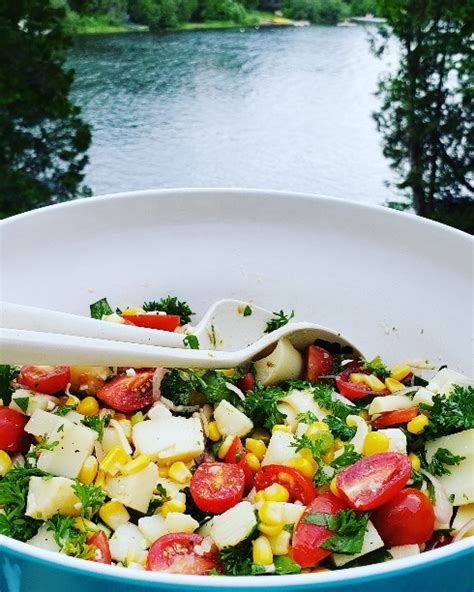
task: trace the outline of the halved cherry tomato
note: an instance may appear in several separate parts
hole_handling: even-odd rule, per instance
[[[315,345],[311,345],[307,348],[306,355],[306,380],[314,384],[322,375],[329,375],[333,373],[334,365],[334,357],[324,348]]]
[[[89,560],[96,562],[107,564],[111,564],[111,554],[108,540],[106,535],[104,531],[100,530],[89,537],[88,536],[87,543],[96,547],[97,551],[95,557]]]
[[[69,367],[53,366],[23,366],[17,378],[18,383],[36,392],[44,394],[52,394],[66,389],[67,385],[70,381],[70,371]]]
[[[248,493],[254,486],[254,480],[252,470],[251,470],[245,457],[245,451],[240,439],[241,438],[235,437],[231,446],[224,459],[226,463],[236,464],[242,468],[245,475],[245,484],[244,493]]]
[[[417,489],[407,488],[399,492],[388,502],[374,511],[370,517],[386,546],[394,546],[426,543],[432,536],[435,522],[435,516],[433,506],[426,496]]]
[[[282,465],[272,464],[262,467],[255,476],[255,487],[257,491],[264,489],[274,483],[278,483],[286,488],[289,492],[291,501],[299,501],[306,505],[312,502],[317,495],[317,491],[311,480],[300,473],[296,469]]]
[[[292,559],[304,568],[312,567],[320,561],[331,554],[331,552],[320,548],[320,545],[328,538],[336,534],[323,526],[303,522],[305,517],[312,513],[336,514],[341,510],[347,508],[346,504],[331,493],[327,492],[317,497],[306,509],[300,520],[295,527],[292,543],[292,549],[291,553]]]
[[[397,410],[384,413],[382,415],[372,422],[374,427],[377,429],[381,429],[388,426],[406,423],[418,415],[418,407],[412,407],[410,408]]]
[[[154,399],[153,394],[153,380],[154,370],[137,370],[134,376],[120,375],[113,379],[98,390],[96,396],[110,407],[118,411],[125,412],[137,411],[153,403]]]
[[[197,534],[175,533],[171,533],[160,537],[153,543],[149,550],[146,566],[146,570],[172,573],[201,575],[205,575],[212,569],[218,568],[217,559],[217,553],[215,549],[203,554],[199,554],[194,550],[196,546],[201,545],[203,537]]]
[[[374,395],[381,396],[389,393],[388,389],[381,391],[373,391],[369,386],[364,383],[359,383],[351,382],[350,377],[351,374],[356,373],[371,374],[363,370],[362,369],[362,365],[358,362],[354,362],[347,365],[343,371],[336,377],[336,386],[340,394],[346,397],[351,401],[356,399],[363,398],[370,395]]]
[[[24,428],[29,419],[27,416],[15,410],[1,406],[0,409],[0,450],[11,452],[17,452],[22,450],[27,435],[24,430]]]
[[[132,315],[124,314],[123,313],[122,318],[132,324],[140,327],[156,329],[173,332],[180,324],[180,316],[176,315],[143,314]]]
[[[196,470],[190,482],[190,491],[194,501],[200,510],[212,513],[219,514],[229,509],[239,502],[243,495],[245,483],[245,474],[242,468],[236,464],[229,464],[218,462],[208,462],[200,465]]]
[[[240,379],[238,380],[237,385],[241,390],[245,392],[254,390],[255,386],[255,379],[254,375],[250,372],[249,372]]]
[[[338,474],[336,478],[336,486],[343,499],[355,510],[362,511],[373,509],[381,506],[387,502],[403,489],[411,474],[411,463],[409,458],[404,454],[393,452],[383,452],[364,457]]]

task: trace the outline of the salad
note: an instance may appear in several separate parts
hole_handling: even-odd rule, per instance
[[[88,560],[140,570],[205,575],[280,575],[332,570],[387,561],[418,554],[474,534],[474,380],[443,367],[428,382],[417,376],[409,362],[387,368],[380,358],[361,360],[339,345],[317,342],[298,352],[287,339],[280,339],[270,355],[241,367],[218,370],[147,368],[0,366],[0,533],[41,548]],[[94,318],[180,332],[193,313],[186,303],[170,297],[139,308],[113,311],[105,299],[90,306]],[[292,317],[280,311],[268,324],[268,332],[278,328]],[[241,313],[251,314],[250,304]]]

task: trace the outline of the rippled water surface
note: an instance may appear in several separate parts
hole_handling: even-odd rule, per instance
[[[211,186],[233,186],[284,189],[325,194],[365,202],[382,203],[393,195],[384,185],[390,174],[371,115],[379,101],[373,96],[378,76],[386,66],[370,54],[365,28],[307,27],[257,30],[203,31],[158,35],[144,33],[79,37],[69,62],[76,70],[75,99],[83,108],[84,117],[92,124],[94,132],[86,181],[95,194],[158,187]]]

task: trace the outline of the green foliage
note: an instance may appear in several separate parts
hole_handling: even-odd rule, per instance
[[[256,426],[262,426],[270,430],[275,425],[284,423],[286,416],[278,409],[277,404],[280,399],[284,397],[286,393],[280,387],[264,387],[257,384],[253,391],[249,392],[245,400],[242,404],[245,414],[249,416]]]
[[[295,20],[308,20],[312,23],[317,24],[335,24],[342,19],[350,15],[348,5],[341,0],[286,0],[285,7],[285,16]]]
[[[15,390],[12,383],[19,373],[21,367],[17,366],[5,365],[1,364],[0,367],[0,398],[5,406],[10,404],[12,395]]]
[[[108,302],[106,298],[103,298],[95,302],[90,305],[90,312],[91,318],[101,320],[104,315],[109,315],[113,313],[113,311]]]
[[[366,360],[363,364],[362,369],[363,370],[370,372],[376,376],[383,381],[390,376],[390,372],[387,368],[383,363],[380,356],[376,356],[373,360],[369,361]]]
[[[437,476],[450,475],[451,471],[447,467],[447,465],[451,466],[458,465],[467,457],[463,456],[452,454],[448,449],[442,448],[438,448],[436,452],[433,456],[431,462],[426,466],[426,470],[432,475]]]
[[[81,502],[81,513],[84,518],[89,519],[95,514],[104,503],[106,498],[105,494],[102,488],[93,484],[84,484],[77,480],[72,486],[74,492]]]
[[[171,369],[164,377],[161,384],[161,392],[163,396],[169,399],[176,405],[183,405],[185,406],[193,404],[192,397],[198,394],[202,395],[209,403],[216,404],[225,399],[234,404],[239,404],[240,400],[236,394],[227,388],[226,382],[231,382],[231,379],[227,378],[221,373],[212,370],[196,372],[189,369]]]
[[[324,541],[320,546],[325,549],[336,553],[355,554],[361,551],[367,527],[369,516],[367,513],[357,513],[353,509],[341,510],[336,514],[314,513],[308,514],[302,522],[323,526],[336,533]]]
[[[108,426],[112,418],[112,415],[108,414],[101,416],[97,415],[89,416],[85,416],[81,421],[82,424],[98,433],[98,441],[102,443],[104,433],[104,429]]]
[[[0,177],[2,181],[0,208],[0,217],[8,216],[52,203],[65,201],[80,195],[89,195],[89,189],[80,186],[84,176],[83,170],[88,160],[85,154],[90,144],[90,128],[80,119],[80,109],[70,101],[69,96],[74,76],[72,71],[64,69],[66,52],[72,42],[64,27],[65,9],[40,0],[18,0],[11,2],[4,0],[0,5],[0,54],[9,58],[0,60]]]
[[[266,328],[264,332],[266,333],[270,333],[286,325],[294,316],[294,309],[289,314],[285,314],[283,310],[278,311],[280,312],[273,312],[273,316],[266,324]]]
[[[94,558],[96,549],[95,546],[87,544],[88,534],[79,530],[74,528],[75,518],[57,514],[47,521],[48,530],[52,531],[55,540],[61,551],[68,555],[79,558],[86,559],[90,559]]]
[[[466,387],[455,385],[453,389],[453,393],[448,397],[436,394],[433,398],[433,407],[422,403],[419,405],[422,410],[429,414],[429,423],[426,427],[422,435],[423,439],[430,440],[434,439],[460,431],[474,428],[474,406],[471,404],[474,399],[474,388],[470,386]]]
[[[350,11],[351,15],[356,16],[364,16],[370,14],[377,15],[378,13],[377,0],[351,0],[350,5]]]
[[[195,314],[185,301],[179,301],[176,297],[168,296],[158,301],[148,301],[143,304],[143,310],[146,312],[164,312],[169,315],[176,315],[180,316],[180,324],[183,325],[191,322],[191,316]]]

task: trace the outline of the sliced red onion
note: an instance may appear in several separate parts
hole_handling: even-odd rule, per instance
[[[474,532],[474,519],[471,519],[465,524],[463,526],[457,533],[454,537],[452,542],[455,542],[462,539],[466,533],[470,531],[472,528]]]
[[[449,500],[446,492],[443,486],[439,480],[431,474],[423,469],[419,469],[421,473],[430,480],[434,488],[435,498],[434,508],[435,518],[435,529],[442,529],[449,528],[450,523],[453,512],[453,507]]]
[[[161,368],[157,368],[154,373],[153,378],[153,396],[155,402],[160,400],[161,394],[161,383],[167,371],[166,369]]]
[[[233,392],[243,401],[245,401],[245,396],[243,392],[243,391],[233,384],[229,382],[225,382],[225,384],[228,389],[229,390]]]

